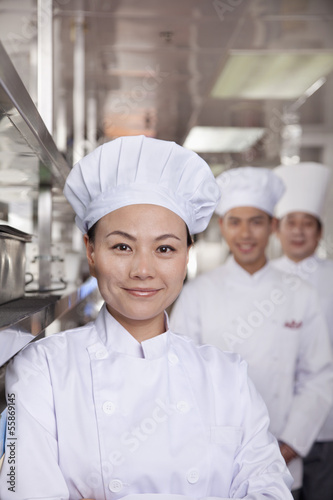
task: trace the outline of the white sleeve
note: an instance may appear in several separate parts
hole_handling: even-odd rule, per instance
[[[299,356],[297,362],[294,396],[286,424],[280,436],[280,440],[288,444],[301,456],[305,456],[309,451],[319,432],[332,405],[333,391],[333,368],[331,347],[326,322],[319,306],[318,297],[315,290],[311,290],[306,306],[307,314],[303,322]]]
[[[251,380],[247,377],[247,364],[243,360],[240,365],[240,402],[241,422],[244,432],[241,446],[235,458],[235,473],[230,492],[230,498],[236,499],[257,500],[292,500],[290,490],[293,480],[281,455],[278,444],[275,438],[269,431],[269,418],[266,406]]]
[[[0,498],[18,500],[69,500],[69,492],[65,480],[58,464],[58,454],[56,420],[54,408],[52,385],[48,375],[48,370],[46,361],[36,356],[25,356],[25,350],[14,358],[7,367],[6,378],[6,390],[8,410],[6,444],[4,460],[0,475]]]

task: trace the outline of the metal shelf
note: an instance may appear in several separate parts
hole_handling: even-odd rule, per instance
[[[77,288],[68,289],[62,296],[58,295],[50,295],[44,296],[40,295],[28,296],[0,305],[0,366],[7,362],[18,350],[44,332],[45,328],[51,324],[54,320],[58,319],[76,306],[90,295],[97,290],[97,282],[95,278],[90,278]]]
[[[0,117],[2,121],[6,117],[8,121],[8,129],[16,129],[25,140],[31,152],[35,153],[43,165],[47,167],[52,174],[55,182],[62,187],[66,178],[70,171],[70,167],[61,153],[59,152],[36,107],[3,46],[0,41]],[[16,146],[15,141],[11,141],[15,151]]]
[[[24,325],[30,324],[29,332],[34,336],[39,335],[49,324],[74,307],[98,288],[95,278],[90,278],[78,287],[71,290],[65,291],[64,295],[31,295],[0,305],[0,337],[2,329],[15,327],[19,328]]]

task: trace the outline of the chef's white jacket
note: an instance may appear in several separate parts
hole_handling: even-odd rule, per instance
[[[284,256],[278,259],[273,260],[272,264],[286,273],[296,275],[310,283],[318,292],[320,304],[326,319],[331,343],[333,346],[333,260],[322,259],[315,255],[313,255],[297,263]],[[317,437],[316,441],[333,441],[333,407],[332,407]]]
[[[249,374],[266,403],[271,419],[270,431],[280,440],[288,444],[301,456],[305,456],[314,442],[331,406],[332,398],[332,354],[325,320],[319,306],[316,291],[306,283],[293,276],[282,273],[269,263],[252,275],[247,272],[230,257],[225,264],[188,282],[185,286],[171,313],[170,325],[173,331],[192,337],[199,343],[212,344],[223,350],[237,352],[248,362]],[[290,464],[290,470],[294,478],[293,490],[300,487],[302,479],[302,458],[296,458]]]
[[[254,500],[289,500],[292,479],[282,459],[275,439],[268,431],[269,420],[266,407],[247,375],[246,363],[236,354],[225,354],[210,346],[197,346],[192,340],[167,332],[139,344],[109,313],[104,306],[95,322],[79,328],[49,337],[29,345],[9,363],[6,383],[9,403],[14,400],[15,416],[14,434],[7,436],[7,452],[1,474],[0,499],[76,500],[80,498],[142,500],[232,498]],[[7,480],[12,474],[16,493],[9,492]],[[11,450],[15,451],[15,471],[10,471]]]

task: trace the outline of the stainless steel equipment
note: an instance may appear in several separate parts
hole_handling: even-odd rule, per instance
[[[0,225],[0,304],[2,304],[21,297],[24,295],[25,283],[25,265],[26,263],[25,244],[33,238],[28,234],[6,225]]]

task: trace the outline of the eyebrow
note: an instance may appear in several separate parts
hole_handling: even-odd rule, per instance
[[[181,241],[181,239],[177,236],[171,233],[167,233],[167,234],[162,235],[156,238],[155,240],[158,241],[165,240],[163,239],[173,238],[178,240]]]
[[[260,219],[258,220],[262,220],[266,217],[263,215],[257,215],[252,217],[248,218],[250,219],[245,219],[249,221]],[[229,216],[229,220],[234,220],[234,221],[238,220],[242,220],[241,217],[233,216]]]
[[[304,213],[303,215],[303,219],[310,220],[312,221],[314,217],[310,214],[308,214]],[[295,220],[296,218],[296,216],[292,214],[287,214],[286,219],[289,220]]]
[[[136,241],[137,240],[135,237],[128,233],[123,231],[117,230],[107,234],[106,239],[107,237],[115,235],[122,236],[132,241]],[[178,240],[181,241],[179,237],[174,234],[170,233],[166,233],[155,238],[155,241],[159,241],[170,238],[173,238]]]
[[[266,216],[259,214],[248,218],[247,220],[253,219],[256,218],[263,218]],[[239,219],[242,218],[234,215],[230,215],[229,218]]]
[[[259,219],[265,219],[265,215],[256,215],[258,216],[254,216],[250,218],[250,220]]]

